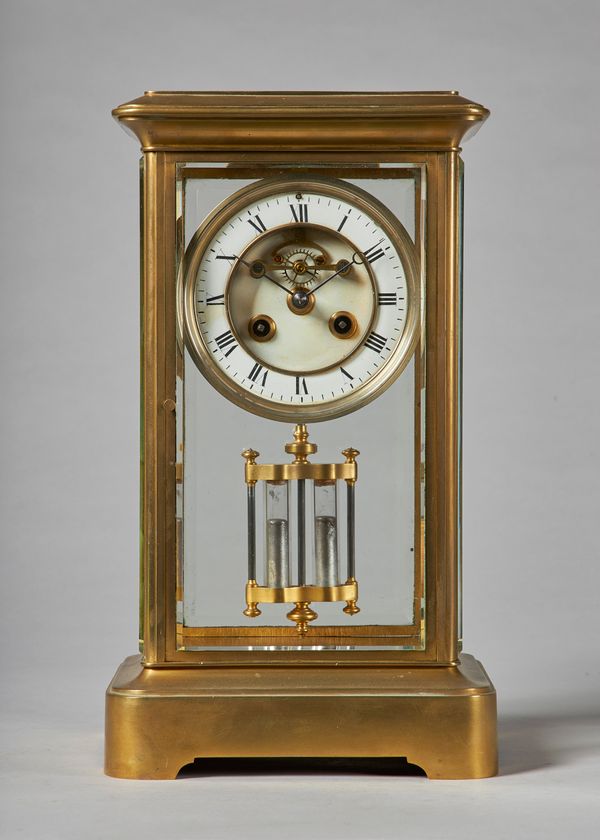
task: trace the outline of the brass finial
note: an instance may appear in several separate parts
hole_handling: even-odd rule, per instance
[[[310,602],[304,601],[295,602],[295,606],[291,611],[287,613],[287,618],[296,623],[296,628],[299,635],[304,636],[308,631],[308,623],[318,618],[318,614],[310,608]]]
[[[351,447],[348,447],[342,451],[342,455],[344,455],[346,459],[346,464],[356,465],[356,458],[360,453],[359,451]],[[355,467],[354,474],[354,478],[347,478],[346,481],[347,485],[352,486],[356,484],[357,467]]]
[[[348,615],[352,616],[360,612],[360,609],[357,605],[357,599],[350,599],[346,601],[346,605],[343,609],[343,612]],[[346,585],[358,583],[354,577],[349,577],[346,582]]]
[[[245,478],[247,485],[256,485],[256,479],[249,477],[249,468],[256,465],[256,458],[261,454],[257,451],[250,448],[245,450],[240,454],[246,461],[245,474],[246,478]]]
[[[316,452],[318,447],[314,444],[308,442],[308,433],[306,424],[297,424],[293,431],[294,441],[285,445],[285,451],[290,454],[294,455],[294,463],[307,463],[307,456]]]
[[[340,453],[346,457],[346,463],[352,463],[350,464],[356,463],[356,457],[361,454],[359,451],[351,447],[349,447],[344,450]]]
[[[252,449],[245,449],[241,454],[242,457],[246,459],[247,463],[251,465],[256,465],[256,458],[261,454],[257,451]]]
[[[258,602],[251,600],[252,590],[257,588],[257,582],[254,580],[249,580],[247,584],[246,591],[247,606],[245,610],[243,610],[243,614],[251,618],[261,615],[261,611],[258,607]]]

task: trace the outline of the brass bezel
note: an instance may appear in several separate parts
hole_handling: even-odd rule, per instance
[[[423,292],[415,246],[402,224],[379,200],[360,188],[336,179],[312,177],[305,179],[284,175],[260,180],[235,192],[213,210],[196,231],[185,252],[183,277],[183,325],[185,341],[188,350],[202,374],[219,393],[240,407],[260,416],[275,420],[294,422],[319,422],[336,418],[357,410],[366,405],[390,387],[408,364],[418,340]],[[205,345],[197,322],[195,304],[197,270],[206,248],[219,228],[230,218],[253,201],[272,195],[277,189],[301,192],[317,191],[335,198],[353,200],[374,218],[393,243],[402,261],[407,283],[407,314],[402,336],[386,361],[377,372],[362,385],[330,402],[313,404],[277,404],[241,387],[216,365],[211,353]]]

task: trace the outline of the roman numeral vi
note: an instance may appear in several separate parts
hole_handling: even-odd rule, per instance
[[[308,395],[308,390],[305,377],[296,376],[296,395],[302,395],[300,394]]]

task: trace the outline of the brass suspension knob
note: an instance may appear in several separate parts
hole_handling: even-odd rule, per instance
[[[294,455],[294,463],[307,463],[307,456],[315,453],[318,448],[316,444],[308,443],[308,433],[306,424],[296,424],[293,434],[294,441],[285,445],[285,451],[289,454]]]

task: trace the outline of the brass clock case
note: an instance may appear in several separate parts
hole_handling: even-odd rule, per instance
[[[397,379],[408,363],[418,341],[422,302],[420,273],[415,246],[406,230],[389,209],[366,191],[339,180],[324,178],[301,179],[285,176],[263,179],[236,192],[223,202],[205,219],[192,238],[185,253],[179,305],[180,327],[187,349],[202,374],[217,391],[238,406],[260,416],[275,420],[290,422],[317,422],[333,419],[355,411],[369,403],[381,394]],[[299,192],[313,192],[354,203],[372,217],[390,239],[399,254],[405,274],[407,287],[407,312],[402,336],[387,360],[375,374],[361,386],[355,388],[349,393],[323,403],[299,405],[275,403],[245,389],[229,378],[217,364],[203,340],[196,316],[196,287],[199,265],[211,240],[225,223],[254,201],[259,201],[280,191]],[[256,313],[248,313],[249,318]],[[360,352],[360,346],[354,352]]]
[[[127,658],[106,691],[106,773],[123,778],[174,778],[184,764],[209,757],[405,757],[435,779],[482,778],[497,771],[495,690],[479,661],[461,651],[461,373],[462,164],[459,149],[488,116],[488,110],[452,91],[362,93],[284,92],[151,92],[114,110],[114,116],[142,144],[142,258],[141,627],[141,655]],[[240,555],[236,541],[213,550],[201,504],[213,489],[214,469],[203,457],[214,447],[208,434],[197,451],[199,463],[191,459],[195,417],[186,425],[183,340],[193,352],[184,299],[193,261],[200,237],[216,229],[240,194],[232,195],[203,222],[183,260],[180,248],[186,217],[186,194],[197,194],[210,178],[253,180],[252,194],[299,182],[365,198],[392,229],[412,291],[413,323],[406,325],[404,353],[355,401],[329,403],[329,417],[354,410],[380,394],[402,370],[418,338],[412,396],[404,406],[413,413],[414,446],[404,474],[415,514],[406,531],[414,553],[411,623],[362,623],[371,596],[363,586],[361,630],[349,626],[349,612],[332,626],[312,626],[304,643],[296,627],[261,625],[246,633],[252,612],[239,597],[235,622],[213,622],[203,605],[198,622],[186,623],[185,518],[201,513],[191,568],[208,569],[212,561],[235,564]],[[406,176],[414,182],[415,247],[392,214],[356,187],[321,176],[326,173],[339,178],[389,181]],[[273,414],[219,378],[214,356],[203,372],[221,393],[259,415]],[[348,580],[349,590],[330,592],[283,591],[299,600],[290,618],[299,628],[309,617],[303,599],[314,594],[353,599],[356,580]],[[383,554],[375,540],[377,525],[369,518],[363,569],[382,558],[396,566],[398,553]],[[282,466],[257,463],[258,451],[247,448],[243,453],[249,467],[247,495],[264,470]],[[393,480],[397,447],[381,436],[371,448],[387,458]],[[232,532],[235,516],[226,509],[215,518],[215,528]],[[307,462],[309,442],[297,441],[285,452]],[[222,598],[208,575],[202,582],[202,599]],[[298,421],[298,405],[276,418]],[[253,585],[248,587],[246,604],[261,601]],[[245,323],[255,316],[268,315],[268,308],[257,306]],[[282,465],[302,475],[305,463]],[[353,310],[341,299],[331,312]],[[388,420],[398,428],[394,408]],[[208,490],[196,496],[196,483]],[[279,177],[260,181],[267,172]]]

